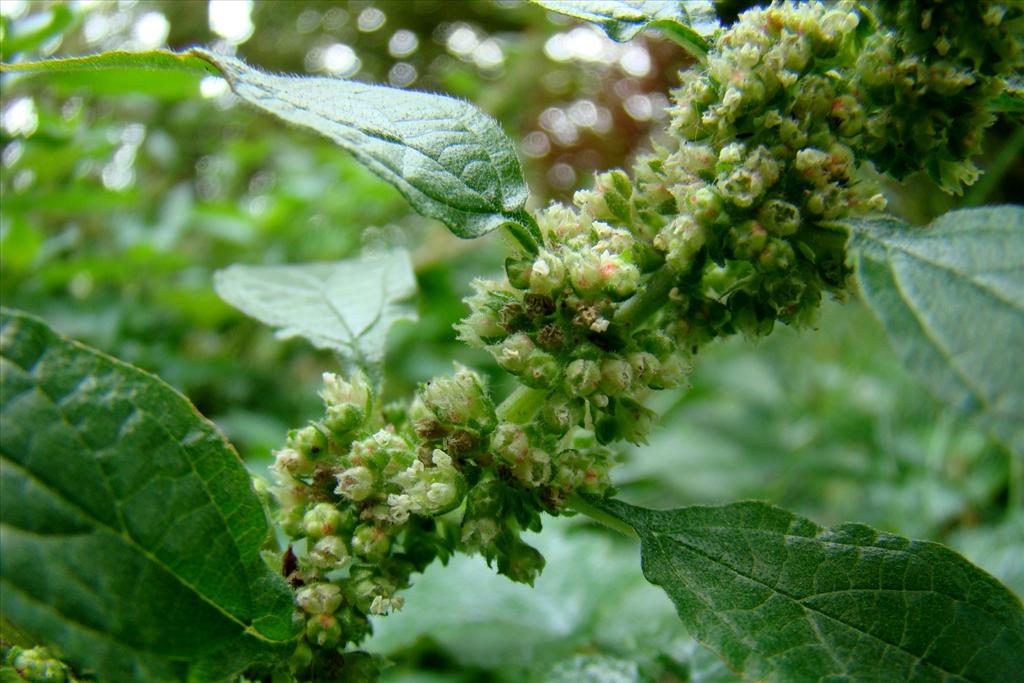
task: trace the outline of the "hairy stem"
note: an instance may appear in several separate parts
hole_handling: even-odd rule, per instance
[[[612,529],[630,538],[638,539],[639,537],[635,529],[624,522],[593,506],[578,494],[574,493],[569,496],[566,502],[569,508],[587,516]]]
[[[646,287],[624,304],[619,310],[614,319],[614,325],[621,336],[626,337],[645,320],[652,315],[664,305],[670,292],[677,282],[679,275],[678,271],[669,264],[663,264],[650,279]]]
[[[511,393],[496,409],[497,417],[502,420],[518,424],[524,424],[530,421],[540,409],[549,393],[543,389],[536,389],[521,385]]]

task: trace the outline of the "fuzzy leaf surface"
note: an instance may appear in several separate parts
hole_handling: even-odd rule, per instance
[[[772,505],[751,501],[722,506],[697,506],[665,511],[650,510],[607,499],[587,498],[592,505],[632,527],[640,535],[643,572],[648,580],[666,590],[686,627],[747,678],[762,681],[963,681],[1011,683],[1024,668],[1024,611],[1018,598],[992,577],[943,545],[885,534],[863,525],[848,524],[828,529]]]
[[[334,350],[344,357],[367,368],[382,361],[387,331],[396,321],[416,319],[415,308],[402,302],[416,293],[416,279],[408,253],[399,249],[380,254],[330,263],[260,266],[234,265],[215,274],[215,289],[220,297],[246,314],[280,330],[281,337],[302,336],[319,348]]]
[[[3,65],[3,71],[85,72],[105,69],[182,70],[195,73],[214,72],[226,79],[234,93],[246,102],[282,120],[330,138],[384,180],[395,186],[420,214],[442,221],[454,234],[464,238],[476,238],[504,226],[526,249],[535,250],[541,239],[534,220],[524,209],[529,194],[513,142],[492,118],[468,102],[451,97],[329,77],[272,75],[258,70],[237,59],[196,48],[184,52],[154,51],[137,53],[109,52],[83,57]]]
[[[56,643],[70,663],[107,681],[218,680],[241,671],[253,661],[286,655],[293,632],[291,591],[263,562],[258,552],[269,531],[264,512],[238,456],[220,434],[184,397],[154,376],[59,336],[38,318],[5,309],[0,310],[0,511],[0,604],[5,618],[40,641]]]
[[[894,218],[879,218],[848,222],[852,233],[850,245],[863,298],[881,322],[905,365],[949,404],[975,417],[1017,454],[1024,454],[1024,364],[1018,360],[1024,346],[1024,206],[1002,206],[960,210],[947,213],[925,228],[914,228]]]
[[[621,42],[630,40],[647,28],[659,28],[689,50],[699,56],[705,54],[710,48],[707,38],[719,28],[719,21],[712,0],[530,0],[535,4],[552,11],[574,17],[600,26],[611,39]]]

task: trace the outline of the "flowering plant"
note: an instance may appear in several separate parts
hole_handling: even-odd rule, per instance
[[[290,123],[323,133],[400,190],[414,208],[466,238],[505,228],[516,242],[500,279],[477,279],[457,331],[462,342],[487,351],[516,384],[500,402],[482,375],[465,365],[425,382],[410,400],[384,403],[379,372],[381,339],[412,288],[409,259],[398,251],[332,266],[235,266],[218,275],[219,295],[248,314],[341,353],[349,371],[323,374],[322,415],[289,433],[275,454],[271,480],[249,483],[224,441],[172,390],[140,371],[59,337],[35,317],[4,312],[4,483],[20,503],[4,511],[4,615],[75,668],[111,680],[266,676],[284,680],[373,680],[382,662],[358,648],[376,619],[401,609],[415,575],[457,553],[479,554],[511,581],[533,584],[546,560],[522,535],[540,529],[545,515],[584,513],[641,540],[644,576],[667,592],[688,628],[739,673],[754,680],[1011,680],[1024,654],[1024,615],[1018,597],[948,548],[849,525],[828,529],[763,502],[652,511],[615,500],[611,474],[619,442],[644,444],[657,418],[648,397],[684,385],[701,348],[724,336],[765,337],[778,325],[813,325],[825,295],[843,300],[856,280],[911,364],[937,376],[939,391],[958,401],[963,367],[936,358],[919,337],[951,341],[972,363],[967,390],[981,405],[979,419],[1019,457],[1022,451],[1023,385],[992,374],[986,345],[969,340],[963,328],[988,324],[995,344],[1024,337],[1024,310],[1019,299],[1022,210],[1018,207],[981,208],[954,213],[919,231],[887,215],[883,180],[922,172],[951,194],[978,180],[975,156],[999,97],[1011,97],[1024,59],[1023,8],[995,2],[776,3],[744,12],[731,27],[719,26],[710,3],[536,0],[542,6],[598,22],[614,37],[627,39],[645,26],[665,30],[696,56],[673,93],[666,138],[631,168],[600,173],[573,201],[532,212],[515,151],[495,122],[464,101],[334,79],[278,77],[209,51],[108,54],[5,66],[5,70],[178,69],[220,74],[240,98]],[[98,562],[87,571],[112,594],[127,590],[134,573],[146,577],[148,611],[165,610],[154,630],[200,627],[170,640],[166,651],[122,636],[147,629],[101,599],[98,625],[71,625],[56,615],[83,610],[84,596],[50,597],[71,559],[49,540],[73,535]],[[988,302],[953,318],[919,315],[917,328],[907,324],[930,277],[906,267],[915,260],[981,287],[1011,292],[997,312]],[[45,649],[12,648],[9,665],[29,680],[57,680],[72,674]],[[136,503],[164,494],[174,515],[196,512],[166,540],[176,520]],[[895,302],[885,275],[899,271],[907,300]],[[209,538],[214,573],[188,535]],[[269,538],[264,509],[285,543]],[[140,446],[156,454],[138,465]]]

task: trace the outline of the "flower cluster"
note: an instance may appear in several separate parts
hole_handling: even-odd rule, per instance
[[[1019,27],[1024,20],[1024,8],[1018,3],[1003,3],[986,0],[879,2],[878,11],[887,28],[880,28],[868,37],[852,71],[851,83],[868,116],[859,150],[880,169],[899,178],[922,169],[947,192],[958,193],[977,179],[979,171],[969,159],[979,152],[984,130],[994,122],[987,102],[1004,89],[1003,75],[1019,74],[1024,62],[1024,34]]]
[[[593,218],[590,193],[577,193],[578,208],[552,206],[537,217],[546,242],[538,255],[508,261],[506,281],[477,280],[474,284],[476,294],[467,300],[471,313],[458,327],[461,340],[488,350],[499,365],[535,391],[541,409],[534,419],[500,427],[493,442],[495,452],[512,464],[519,480],[535,487],[549,482],[564,493],[584,487],[598,492],[607,486],[606,458],[579,467],[582,451],[567,446],[590,437],[603,444],[621,439],[643,443],[652,418],[641,402],[651,390],[680,386],[687,373],[686,357],[672,340],[656,329],[625,331],[612,323],[661,262],[648,242],[633,231]],[[622,172],[614,172],[605,178],[627,197],[633,186]],[[632,209],[624,199],[617,205],[625,211]],[[542,454],[524,458],[526,452],[536,453],[539,448]]]
[[[871,177],[871,167],[898,176],[925,169],[951,192],[974,180],[969,158],[989,121],[984,102],[1022,61],[1021,36],[1012,31],[1024,12],[990,2],[924,0],[883,4],[878,14],[893,27],[886,28],[859,3],[784,2],[749,11],[717,38],[704,66],[683,72],[671,112],[672,145],[638,160],[632,178],[621,170],[600,174],[593,190],[577,192],[573,206],[553,205],[536,216],[543,240],[536,253],[508,259],[502,280],[477,280],[467,303],[471,312],[457,327],[462,341],[488,351],[521,385],[497,408],[478,374],[464,367],[423,384],[412,403],[383,405],[362,377],[324,376],[323,419],[290,433],[286,446],[276,453],[274,494],[283,528],[302,551],[285,553],[285,573],[296,588],[296,604],[307,626],[296,667],[308,665],[314,647],[334,651],[370,632],[369,616],[397,610],[412,574],[455,551],[480,553],[504,575],[530,584],[544,565],[542,556],[519,537],[523,530],[540,530],[540,512],[558,513],[574,493],[607,493],[614,441],[644,442],[654,414],[642,405],[648,393],[684,384],[689,358],[711,339],[740,332],[755,338],[770,332],[775,323],[804,324],[812,321],[824,293],[842,297],[847,286],[846,235],[838,221],[886,206]],[[984,27],[980,37],[963,33],[950,6],[975,14]]]
[[[67,666],[45,647],[36,647],[28,649],[17,646],[12,646],[5,651],[2,663],[12,668],[16,674],[14,679],[28,681],[32,683],[73,683],[78,680]]]
[[[531,583],[543,566],[543,558],[520,538],[521,530],[540,528],[540,510],[551,507],[551,481],[562,481],[564,490],[589,488],[580,480],[594,463],[588,451],[603,452],[593,444],[583,444],[552,471],[550,457],[538,449],[519,450],[514,424],[498,420],[494,406],[480,377],[462,366],[450,377],[437,378],[423,385],[411,405],[393,404],[382,406],[365,379],[357,373],[349,382],[332,373],[324,373],[324,416],[319,420],[289,433],[286,445],[275,453],[272,493],[276,516],[292,543],[284,557],[283,572],[296,591],[297,612],[305,623],[303,642],[295,655],[298,669],[312,662],[314,649],[333,651],[363,639],[371,630],[369,616],[392,613],[404,604],[400,591],[409,585],[411,575],[455,551],[478,552],[513,580]],[[573,478],[572,466],[585,472]]]
[[[695,345],[738,330],[756,337],[770,331],[776,320],[799,325],[813,320],[823,291],[841,295],[846,285],[845,236],[827,223],[860,212],[884,209],[884,198],[858,172],[858,147],[868,116],[843,69],[856,61],[861,42],[861,16],[848,4],[781,4],[749,11],[718,40],[705,69],[684,71],[682,85],[675,93],[671,127],[679,146],[643,160],[636,175],[642,196],[670,198],[670,216],[651,242],[682,275],[675,297],[676,338]]]

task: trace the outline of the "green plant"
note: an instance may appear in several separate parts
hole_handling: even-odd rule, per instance
[[[605,172],[570,205],[527,211],[528,191],[512,144],[493,120],[461,100],[346,81],[274,76],[210,51],[124,53],[6,65],[4,71],[170,70],[222,76],[239,98],[281,119],[330,138],[399,190],[414,208],[467,239],[504,228],[516,243],[501,280],[477,280],[458,334],[516,379],[511,393],[497,404],[483,376],[466,366],[424,383],[410,401],[382,401],[382,341],[392,323],[414,315],[402,302],[415,290],[411,262],[401,249],[331,264],[230,267],[216,276],[220,297],[257,319],[340,354],[349,372],[323,375],[322,416],[290,432],[275,456],[271,482],[249,479],[227,444],[178,394],[150,375],[60,337],[36,318],[11,310],[3,319],[3,616],[35,641],[56,647],[76,671],[104,679],[217,679],[241,676],[307,680],[373,680],[383,662],[357,648],[371,630],[371,618],[397,611],[415,574],[458,553],[478,553],[512,581],[532,584],[544,566],[544,557],[522,538],[549,514],[584,513],[641,541],[644,577],[667,592],[686,626],[740,674],[756,680],[1011,680],[1024,661],[1024,615],[1018,597],[943,545],[885,534],[855,523],[827,529],[763,502],[651,511],[610,498],[616,443],[645,444],[656,414],[646,405],[651,393],[683,385],[699,350],[723,336],[765,337],[779,322],[800,328],[814,323],[824,294],[844,299],[854,277],[909,367],[930,380],[938,394],[972,414],[1019,459],[1024,451],[1024,376],[1006,355],[1024,337],[1020,207],[961,209],[920,230],[883,214],[882,173],[899,179],[922,170],[947,192],[959,192],[979,176],[971,161],[996,108],[1020,108],[1012,82],[1023,62],[1020,8],[991,3],[778,4],[748,11],[729,29],[719,27],[710,3],[537,1],[539,5],[601,23],[612,37],[628,39],[647,25],[666,31],[699,60],[683,74],[671,111],[670,140],[625,170]],[[20,675],[59,680],[68,670],[43,649],[11,648],[7,660]],[[1008,495],[1020,497],[1018,470]]]

